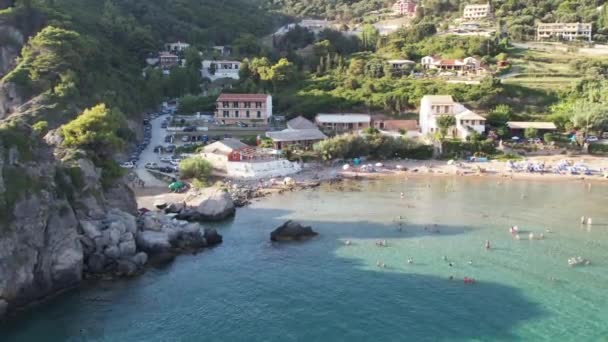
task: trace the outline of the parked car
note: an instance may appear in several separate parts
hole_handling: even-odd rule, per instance
[[[165,136],[164,140],[166,143],[170,143],[173,142],[173,138],[174,139],[172,135],[168,135],[166,136]]]
[[[598,142],[599,140],[597,136],[588,136],[586,139],[587,142]]]
[[[183,136],[181,139],[182,142],[190,142],[191,140],[190,136]]]
[[[162,157],[161,159],[160,157],[160,162],[165,163],[171,163],[172,160],[174,160],[170,157]]]
[[[238,122],[236,125],[239,127],[248,127],[248,125],[242,122]]]
[[[168,126],[167,122],[163,122],[162,124],[161,122],[161,128],[166,129]]]
[[[127,169],[131,169],[135,168],[135,164],[133,162],[129,161],[130,162],[125,162],[120,164],[120,167],[123,168]]]
[[[186,127],[184,127],[182,131],[185,132],[195,132],[197,130],[196,127],[188,126]]]
[[[158,164],[154,163],[146,163],[144,167],[147,169],[153,169],[153,170],[158,168]]]
[[[169,145],[165,147],[165,151],[168,153],[173,153],[175,151],[176,147],[175,145]]]

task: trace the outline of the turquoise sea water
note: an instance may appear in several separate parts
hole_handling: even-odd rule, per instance
[[[238,211],[235,220],[218,226],[224,236],[224,245],[195,255],[179,257],[174,263],[134,279],[99,283],[65,294],[0,326],[0,341],[508,341],[600,341],[608,339],[608,186],[596,184],[590,189],[582,182],[563,183],[489,180],[477,179],[438,178],[380,181],[324,186],[320,189],[271,197]],[[290,217],[311,225],[321,235],[304,243],[270,244],[269,232]],[[593,261],[590,266],[571,268],[566,259],[577,254]],[[507,228],[518,224],[523,240],[513,240]],[[545,240],[528,241],[528,232],[545,233]],[[593,227],[580,226],[581,215],[593,217]],[[474,285],[462,283],[465,276],[477,279]],[[387,239],[388,247],[376,247],[376,241]],[[403,232],[397,229],[398,216],[402,216]],[[490,240],[493,248],[486,252],[484,240]],[[376,267],[378,260],[387,268]]]

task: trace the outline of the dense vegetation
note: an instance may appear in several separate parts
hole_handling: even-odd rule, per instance
[[[166,41],[187,41],[200,50],[216,44],[228,44],[246,33],[259,36],[271,30],[280,17],[274,16],[254,2],[246,0],[228,0],[220,2],[185,0],[167,2],[160,0],[16,0],[15,7],[0,12],[0,20],[12,22],[28,33],[47,26],[31,39],[23,51],[21,60],[16,70],[6,76],[6,80],[17,82],[25,94],[31,96],[43,93],[46,104],[55,108],[71,106],[70,112],[77,113],[78,109],[101,103],[118,108],[129,115],[135,114],[158,104],[160,96],[179,96],[198,91],[198,79],[191,81],[194,75],[186,70],[178,71],[166,80],[161,80],[158,74],[151,72],[146,82],[141,76],[144,59],[148,54],[159,50]]]

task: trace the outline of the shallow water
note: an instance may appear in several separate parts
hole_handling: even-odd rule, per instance
[[[67,294],[0,326],[0,341],[394,341],[473,341],[516,340],[553,341],[596,341],[608,337],[608,262],[605,255],[608,244],[608,186],[596,184],[589,190],[583,182],[568,183],[488,180],[472,178],[437,178],[350,183],[269,198],[238,211],[235,220],[219,225],[225,244],[192,256],[182,256],[165,268],[151,270],[137,279],[95,284]],[[311,225],[321,236],[302,243],[270,244],[269,232],[290,217]],[[567,258],[577,255],[590,259],[593,265],[573,268],[567,265]],[[513,240],[507,228],[518,224],[523,240]],[[580,215],[593,216],[593,227],[580,226]],[[545,240],[528,241],[528,232],[544,233]],[[475,278],[478,283],[468,286],[462,280],[464,276]],[[376,241],[387,239],[388,247],[376,247]],[[484,240],[491,240],[492,250],[485,251]],[[403,231],[397,231],[400,215]],[[351,246],[343,245],[346,239],[353,241]],[[378,260],[387,268],[376,267]]]

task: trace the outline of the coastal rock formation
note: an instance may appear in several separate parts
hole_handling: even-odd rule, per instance
[[[235,214],[236,208],[230,193],[219,188],[210,188],[204,190],[189,202],[192,203],[198,203],[193,207],[183,208],[176,217],[177,219],[181,220],[203,222],[212,222],[221,221]],[[178,205],[174,204],[169,208],[175,209]]]
[[[151,255],[155,255],[184,250],[195,250],[220,243],[222,242],[222,236],[214,229],[205,229],[204,234],[199,223],[189,223],[186,221],[178,219],[176,215],[149,212],[144,214],[140,217],[141,229],[137,235],[137,247]]]
[[[301,240],[310,238],[319,234],[312,230],[311,226],[304,226],[299,223],[289,220],[271,232],[270,237],[271,241],[284,241]]]

